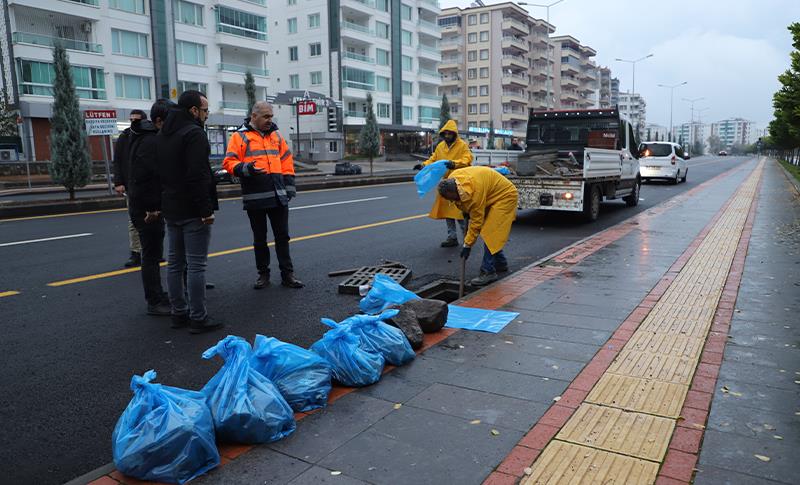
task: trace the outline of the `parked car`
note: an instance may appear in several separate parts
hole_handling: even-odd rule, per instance
[[[723,150],[722,150],[718,152],[718,155],[721,156],[726,156],[728,155],[727,151]]]
[[[335,175],[357,175],[362,173],[362,169],[360,165],[350,163],[348,160],[344,162],[340,162],[335,165]]]
[[[688,167],[686,161],[687,157],[685,151],[679,144],[670,142],[659,142],[649,141],[642,144],[640,148],[640,175],[643,182],[653,179],[663,179],[668,180],[675,184],[679,182],[685,182],[688,174]]]
[[[215,183],[218,184],[224,183],[239,184],[240,182],[239,178],[231,175],[226,169],[222,168],[222,159],[212,159],[210,161],[212,172],[214,176]]]

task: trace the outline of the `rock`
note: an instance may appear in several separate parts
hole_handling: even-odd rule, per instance
[[[415,313],[420,327],[424,333],[431,333],[439,331],[446,324],[448,315],[448,307],[446,302],[438,300],[424,299],[411,300],[402,305],[400,309],[412,309]]]
[[[395,317],[385,320],[385,322],[398,328],[403,332],[412,348],[416,350],[422,347],[424,335],[422,330],[419,325],[416,313],[410,308],[403,308],[399,306],[393,306],[388,309],[398,309],[399,313]]]

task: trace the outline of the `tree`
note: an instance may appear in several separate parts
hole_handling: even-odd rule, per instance
[[[492,119],[490,119],[489,122],[488,131],[489,129],[488,136],[488,149],[494,149],[495,147],[495,142],[494,123]]]
[[[695,140],[695,141],[692,146],[691,151],[692,155],[695,156],[699,156],[703,155],[704,151],[704,144],[699,140]]]
[[[711,154],[717,153],[722,150],[723,146],[722,142],[719,136],[711,134],[708,139],[709,150]]]
[[[370,175],[373,175],[373,159],[379,155],[380,143],[378,127],[373,107],[373,99],[371,93],[367,93],[367,109],[365,125],[363,126],[359,135],[359,152],[364,156],[369,157],[370,167]]]
[[[792,159],[793,164],[796,157],[795,149],[800,146],[800,23],[794,22],[787,28],[792,33],[794,50],[790,54],[790,68],[777,77],[782,87],[773,95],[774,119],[770,122],[769,127],[770,141],[775,148],[781,151],[782,156]],[[787,151],[791,154],[787,157]]]
[[[75,188],[84,186],[89,182],[91,174],[91,163],[88,148],[86,133],[83,129],[83,121],[79,106],[78,98],[74,85],[70,63],[65,48],[58,42],[54,47],[53,57],[54,63],[53,102],[51,124],[51,134],[50,147],[51,153],[50,172],[54,181],[62,185],[68,190],[71,201],[75,199]]]
[[[5,88],[0,89],[0,136],[18,136],[17,115],[18,117],[16,110],[11,109],[9,105],[7,92]]]
[[[647,128],[646,134],[646,138],[648,141],[651,140],[651,129],[649,128]]]
[[[446,94],[442,94],[442,99],[440,111],[440,116],[439,131],[446,123],[451,120],[451,111],[449,102]]]
[[[244,88],[247,99],[248,107],[251,111],[256,101],[256,90],[255,81],[252,72],[248,69],[245,74],[245,79]]]

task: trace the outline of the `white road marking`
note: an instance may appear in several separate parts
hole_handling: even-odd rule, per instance
[[[379,196],[381,197],[376,197],[360,199],[349,200],[336,202],[316,204],[312,205],[292,207],[288,210],[296,210],[323,207],[340,205],[357,203],[364,202],[387,199],[389,196]]]
[[[0,243],[0,247],[4,247],[11,246],[50,241],[67,239],[90,236],[94,233],[80,233],[82,234],[77,234],[45,238],[31,240],[11,242],[5,243]]]

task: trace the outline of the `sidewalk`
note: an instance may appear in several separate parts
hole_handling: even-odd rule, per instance
[[[498,334],[448,330],[428,337],[426,350],[407,366],[390,370],[377,385],[358,390],[336,389],[328,409],[302,417],[293,436],[268,446],[221,446],[224,465],[193,483],[493,484],[520,483],[689,483],[693,477],[697,483],[793,483],[793,465],[800,457],[800,417],[797,313],[800,278],[798,221],[800,201],[775,161],[752,161],[579,243],[548,260],[529,267],[463,300],[462,305],[520,312],[519,318]],[[139,483],[113,472],[96,483]]]

